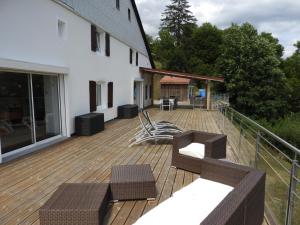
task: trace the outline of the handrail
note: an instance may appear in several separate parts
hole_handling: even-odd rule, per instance
[[[266,165],[266,173],[269,178],[269,186],[266,187],[270,193],[266,192],[268,199],[267,205],[269,210],[274,211],[271,217],[279,224],[283,225],[295,225],[294,218],[299,221],[300,215],[296,213],[295,203],[300,203],[300,197],[299,193],[300,189],[300,179],[297,175],[300,168],[299,162],[300,150],[253,120],[234,109],[227,104],[223,104],[220,100],[214,101],[217,111],[220,112],[216,114],[216,122],[222,132],[228,136],[231,143],[235,146],[236,150],[235,152],[238,162],[249,166],[263,169]],[[275,194],[271,184],[275,184],[275,183],[279,185]],[[278,203],[274,204],[274,199],[278,200],[282,207],[278,208]],[[290,153],[293,153],[295,158],[289,157]],[[273,155],[275,150],[279,155]],[[287,194],[287,198],[283,197]],[[278,148],[284,148],[285,150],[280,149]],[[290,152],[287,154],[286,150]],[[247,136],[243,135],[247,133]]]
[[[225,108],[229,108],[237,114],[243,118],[254,124],[256,126],[262,131],[265,133],[266,133],[272,137],[273,138],[280,142],[288,148],[292,150],[299,155],[300,155],[300,150],[296,147],[289,143],[272,132],[262,126],[248,117],[242,114],[231,107],[229,106],[224,106]]]

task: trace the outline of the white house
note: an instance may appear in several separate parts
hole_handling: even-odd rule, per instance
[[[149,48],[137,9],[134,0],[21,0],[0,0],[0,7],[0,139],[0,163],[28,153],[70,137],[74,132],[74,120],[75,116],[94,111],[104,113],[105,121],[111,120],[117,117],[117,107],[121,105],[137,103],[141,108],[152,104],[152,78],[140,74],[139,67],[154,68]],[[90,97],[90,86],[96,86],[96,98],[95,102]]]

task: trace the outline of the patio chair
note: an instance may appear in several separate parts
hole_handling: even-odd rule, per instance
[[[173,140],[172,166],[178,168],[190,171],[196,173],[201,173],[201,163],[204,158],[210,158],[221,159],[226,158],[226,148],[227,136],[222,134],[217,134],[198,131],[188,131],[181,134],[176,135]]]
[[[131,142],[129,146],[130,147],[134,145],[142,143],[148,141],[155,141],[156,144],[158,140],[173,140],[174,135],[178,134],[178,130],[164,129],[152,129],[144,123],[139,114],[140,123],[141,121],[142,130],[136,133],[133,138],[128,141]]]
[[[164,128],[174,129],[179,131],[179,133],[182,133],[182,129],[180,128],[176,125],[170,122],[166,121],[162,121],[156,122],[152,120],[151,119],[148,111],[143,110],[142,113],[144,117],[147,121],[151,127],[159,129]]]
[[[164,108],[168,108],[169,112],[170,111],[173,109],[173,105],[171,100],[169,99],[164,99],[163,98],[162,103],[161,109],[164,110],[166,109]]]

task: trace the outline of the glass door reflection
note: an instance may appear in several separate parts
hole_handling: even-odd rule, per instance
[[[34,143],[32,124],[31,96],[30,85],[30,78],[29,74],[6,72],[0,72],[0,125],[1,147],[2,154],[6,153],[11,151]]]
[[[34,108],[34,117],[35,131],[36,141],[40,141],[52,137],[59,135],[61,132],[60,114],[59,97],[58,76],[48,76],[33,74],[32,77],[33,102]]]

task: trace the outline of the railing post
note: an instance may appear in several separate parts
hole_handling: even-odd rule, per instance
[[[260,143],[260,138],[261,136],[260,131],[257,131],[256,140],[256,146],[255,161],[255,168],[259,167],[258,166],[259,157]]]
[[[226,111],[226,107],[224,107],[223,121],[223,132],[222,132],[224,135],[225,131],[225,123]]]
[[[292,166],[290,174],[290,183],[288,196],[288,200],[286,218],[286,225],[292,225],[292,221],[294,206],[294,194],[296,190],[297,182],[294,178],[297,177],[297,160],[293,160],[292,162]]]
[[[239,153],[240,155],[241,150],[241,146],[242,136],[243,130],[242,123],[242,119],[240,122],[240,130],[239,141],[238,145]]]

